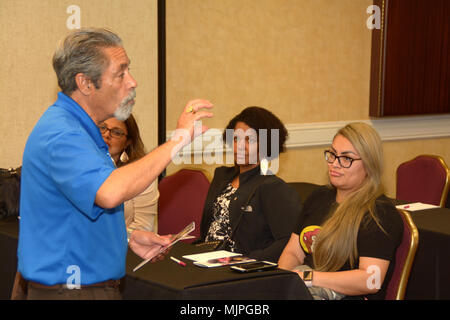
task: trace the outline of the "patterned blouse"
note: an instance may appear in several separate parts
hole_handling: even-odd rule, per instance
[[[211,224],[206,236],[206,241],[223,241],[228,244],[225,248],[234,252],[236,248],[235,242],[230,238],[232,229],[231,229],[229,213],[229,205],[233,195],[237,190],[229,183],[223,192],[216,199],[213,204],[213,216],[214,220]]]

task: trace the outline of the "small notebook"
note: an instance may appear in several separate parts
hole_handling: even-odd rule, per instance
[[[404,204],[402,205],[397,205],[396,208],[401,209],[403,209],[409,211],[417,211],[435,208],[439,208],[439,207],[434,205],[422,203],[421,202],[417,202],[415,203]]]

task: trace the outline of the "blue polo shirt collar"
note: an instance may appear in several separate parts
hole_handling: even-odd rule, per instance
[[[108,147],[105,142],[102,136],[98,127],[93,120],[79,104],[73,99],[62,92],[58,92],[58,99],[54,105],[62,108],[66,110],[79,120],[79,121],[82,126],[91,137],[99,148],[106,150],[108,153]]]

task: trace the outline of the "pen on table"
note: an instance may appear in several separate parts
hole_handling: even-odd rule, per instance
[[[403,207],[405,208],[403,209],[406,209],[411,208],[409,207],[411,206],[407,205]]]
[[[185,265],[186,267],[186,263],[177,259],[172,256],[171,255],[170,259],[180,265],[184,267]]]

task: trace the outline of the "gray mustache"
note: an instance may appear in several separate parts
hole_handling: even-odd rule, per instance
[[[134,89],[125,100],[125,104],[134,99],[135,99],[136,95],[136,91]]]

